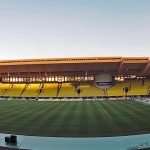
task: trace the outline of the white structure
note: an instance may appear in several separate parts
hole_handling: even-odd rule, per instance
[[[106,89],[110,88],[112,86],[113,80],[112,75],[108,74],[98,74],[100,75],[96,75],[95,78],[95,85],[97,88]]]

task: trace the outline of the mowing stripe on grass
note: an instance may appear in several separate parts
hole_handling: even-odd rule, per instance
[[[48,136],[64,136],[79,137],[110,136],[125,135],[143,133],[150,133],[150,105],[143,105],[133,101],[93,101],[71,102],[46,102],[12,101],[0,101],[0,132],[6,133],[17,134],[35,135]]]

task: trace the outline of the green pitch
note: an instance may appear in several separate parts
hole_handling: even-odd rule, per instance
[[[146,105],[133,101],[125,101],[93,101],[89,102],[85,101],[81,102],[48,102],[14,101],[0,101],[0,133],[18,134],[25,135],[48,136],[83,137],[115,136],[150,133],[150,105]]]

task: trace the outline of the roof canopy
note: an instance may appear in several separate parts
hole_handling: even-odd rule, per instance
[[[89,75],[94,75],[104,73],[106,73],[114,75],[129,75],[146,76],[150,76],[150,58],[148,57],[79,57],[75,58],[57,58],[37,59],[33,59],[13,60],[1,60],[0,63],[0,75],[1,77],[8,76],[8,74],[12,76],[35,76],[52,75],[63,76],[63,75],[67,76],[78,75],[85,75],[85,73]]]

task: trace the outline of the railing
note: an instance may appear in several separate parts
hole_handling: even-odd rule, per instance
[[[82,58],[78,57],[80,58],[55,58],[39,59],[31,59],[15,60],[2,60],[0,61],[0,65],[11,64],[28,64],[33,63],[31,64],[46,63],[64,63],[68,62],[69,63],[74,62],[78,63],[83,62],[100,62],[98,61],[102,62],[105,61],[103,62],[109,61],[107,62],[111,61],[109,62],[114,61],[120,61],[123,59],[120,57],[86,57]]]

